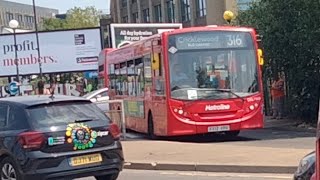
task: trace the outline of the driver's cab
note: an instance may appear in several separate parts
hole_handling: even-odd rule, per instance
[[[214,52],[211,51],[210,53],[197,53],[179,54],[175,54],[172,59],[170,63],[170,78],[171,90],[185,88],[206,88],[225,89],[229,89],[229,69],[228,69],[230,54],[224,51]]]
[[[182,55],[176,55],[170,65],[171,66],[170,71],[170,79],[171,89],[182,88],[189,88],[196,87],[196,82],[194,77],[192,73],[192,71],[189,61],[187,61],[187,57],[185,57]]]

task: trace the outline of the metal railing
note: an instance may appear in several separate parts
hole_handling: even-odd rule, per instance
[[[125,116],[124,105],[124,101],[122,100],[105,100],[103,101],[95,102],[96,105],[101,105],[105,104],[106,108],[108,107],[109,110],[105,111],[105,113],[112,121],[118,125],[121,130],[123,139],[125,140],[126,138],[126,127]],[[110,110],[110,105],[116,103],[120,104],[120,110]],[[118,116],[120,113],[120,118],[118,118]]]

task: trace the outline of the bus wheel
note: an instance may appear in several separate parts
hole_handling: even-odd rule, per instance
[[[153,113],[149,112],[148,117],[148,135],[149,139],[153,139],[152,140],[156,139],[156,137],[154,133],[154,126],[152,114]]]
[[[225,135],[230,138],[233,138],[238,136],[240,132],[241,131],[227,131],[229,132],[225,132]]]

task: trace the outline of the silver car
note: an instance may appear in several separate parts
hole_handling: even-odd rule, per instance
[[[107,102],[109,99],[108,92],[108,88],[101,88],[103,89],[96,90],[89,93],[83,96],[85,98],[96,104],[101,110],[105,112],[109,111],[109,103]]]

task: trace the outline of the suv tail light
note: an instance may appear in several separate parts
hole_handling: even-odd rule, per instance
[[[24,132],[20,134],[19,133],[19,137],[18,142],[22,145],[23,149],[36,150],[40,149],[44,143],[45,142],[45,138],[43,133],[34,131],[30,131],[32,132]]]
[[[108,129],[111,134],[112,135],[114,139],[119,139],[121,135],[121,133],[120,129],[117,124],[113,123],[110,124]]]

